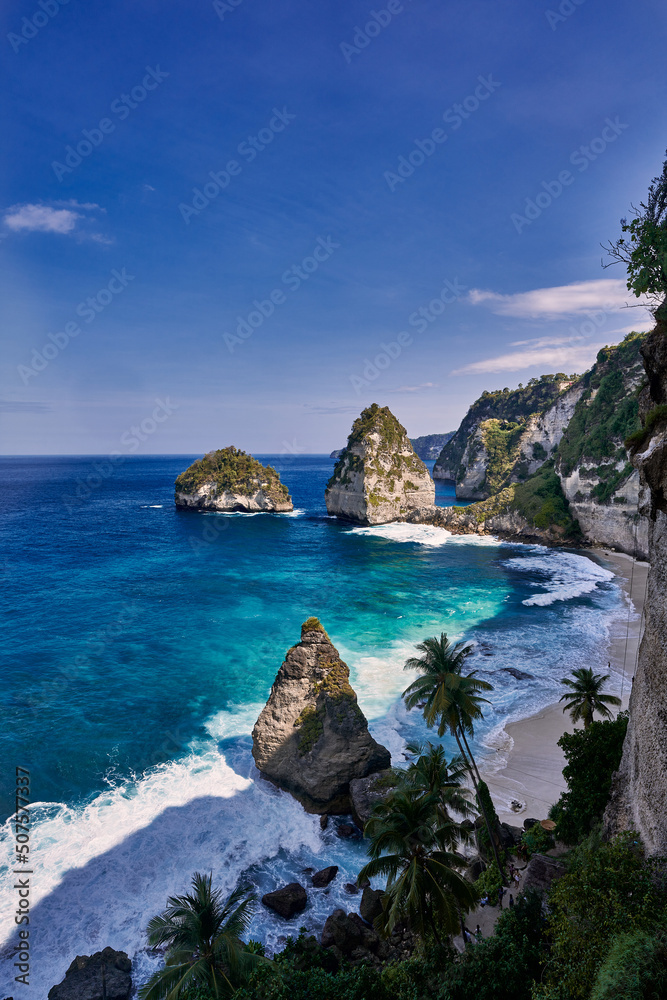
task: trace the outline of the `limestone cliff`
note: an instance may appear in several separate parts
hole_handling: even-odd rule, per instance
[[[436,460],[446,444],[453,436],[454,431],[441,434],[433,434],[425,435],[415,438],[410,438],[410,441],[416,454],[424,461]]]
[[[548,545],[582,545],[584,541],[577,522],[571,515],[568,502],[562,490],[551,460],[524,483],[508,486],[492,497],[465,507],[426,507],[409,513],[404,520],[414,523],[424,523],[442,527],[455,534],[488,534],[503,538]]]
[[[253,457],[233,446],[209,453],[196,461],[184,472],[179,475],[175,483],[175,502],[177,507],[212,511],[265,512],[283,512],[293,510],[293,504],[287,488],[281,482],[278,473],[270,466],[264,466]]]
[[[346,446],[337,462],[326,488],[325,497],[328,512],[341,518],[364,524],[379,524],[397,520],[413,508],[433,504],[435,498],[434,485],[426,467],[415,453],[405,430],[388,408],[372,404],[355,420]]]
[[[667,323],[659,323],[641,347],[648,384],[639,399],[643,428],[633,436],[631,450],[632,465],[638,470],[641,483],[641,511],[648,519],[648,545],[650,566],[645,614],[645,626],[630,701],[630,717],[620,769],[614,777],[610,801],[605,814],[605,827],[608,834],[631,828],[638,830],[649,854],[667,855]]]
[[[446,445],[437,460],[433,472],[434,479],[447,479],[456,482],[456,497],[471,499],[485,499],[512,483],[521,482],[541,467],[555,452],[583,390],[579,377],[560,374],[546,375],[514,390],[506,389],[494,392],[485,392],[473,403],[457,431]]]
[[[632,332],[619,346],[603,348],[598,354],[595,365],[582,377],[580,397],[558,447],[556,467],[573,516],[578,520],[583,534],[591,544],[608,546],[646,560],[648,548],[648,521],[638,513],[639,474],[630,461],[623,441],[639,428],[638,396],[645,379],[640,350],[645,335]]]
[[[253,729],[253,754],[257,767],[264,776],[296,797],[310,813],[344,813],[350,811],[350,781],[389,767],[391,754],[370,736],[366,720],[358,705],[356,696],[349,683],[349,671],[318,620],[310,617],[302,626],[301,641],[289,650],[273,684],[270,696]]]

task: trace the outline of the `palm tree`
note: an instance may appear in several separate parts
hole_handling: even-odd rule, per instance
[[[462,669],[466,658],[472,651],[472,646],[459,643],[452,646],[443,631],[440,636],[426,639],[416,647],[424,655],[407,659],[404,669],[416,669],[421,675],[402,693],[408,709],[423,704],[423,714],[428,727],[438,723],[438,734],[441,738],[447,729],[456,739],[461,756],[466,762],[499,871],[503,872],[491,824],[479,792],[479,784],[482,780],[466,736],[474,736],[474,721],[483,717],[481,703],[488,703],[488,699],[481,697],[480,692],[494,690],[491,684],[477,677],[475,669],[464,676]]]
[[[215,998],[229,996],[249,975],[253,968],[267,960],[246,950],[239,936],[248,928],[255,898],[247,886],[238,886],[223,902],[221,891],[212,889],[212,876],[195,873],[192,879],[192,891],[186,895],[169,898],[167,908],[148,923],[148,941],[153,947],[168,946],[165,968],[157,971],[139,991],[139,1000],[177,1000],[184,995],[188,987],[206,986]]]
[[[465,865],[465,858],[449,848],[459,824],[443,819],[438,810],[438,793],[424,793],[408,788],[401,788],[376,805],[364,831],[370,840],[368,848],[371,859],[359,873],[359,879],[387,876],[386,894],[381,915],[375,924],[382,933],[389,934],[400,920],[407,919],[414,930],[422,934],[429,928],[440,945],[439,929],[451,934],[457,930],[461,911],[469,911],[478,900],[474,887],[455,870]]]
[[[477,814],[470,800],[470,791],[462,785],[462,779],[468,772],[467,763],[461,755],[455,755],[448,763],[443,746],[430,743],[411,742],[406,745],[407,753],[414,758],[402,775],[405,785],[427,794],[437,794],[437,808],[443,820],[452,820],[452,812],[464,818],[469,818]],[[466,839],[466,831],[462,829],[461,838]]]
[[[572,671],[572,678],[565,678],[560,682],[572,689],[561,697],[559,701],[566,701],[563,712],[569,711],[573,724],[583,719],[584,729],[588,729],[593,720],[593,713],[597,711],[601,716],[610,718],[612,714],[607,705],[621,706],[621,701],[617,696],[602,694],[602,688],[608,680],[610,675],[594,674],[592,668],[579,668]]]

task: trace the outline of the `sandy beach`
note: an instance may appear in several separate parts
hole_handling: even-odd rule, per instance
[[[557,742],[564,732],[573,732],[573,727],[560,704],[546,707],[531,717],[509,724],[492,745],[507,761],[503,767],[495,771],[487,765],[486,779],[495,802],[500,819],[513,825],[522,825],[525,818],[545,819],[550,807],[566,788],[562,775],[565,758]],[[623,676],[621,689],[611,691],[621,695],[624,709],[628,704],[639,641],[648,565],[623,554],[594,548],[593,553],[615,572],[625,592],[631,599],[635,612],[629,622],[621,617],[612,627],[608,655],[612,670]],[[525,804],[520,811],[512,811],[509,804],[513,799]]]

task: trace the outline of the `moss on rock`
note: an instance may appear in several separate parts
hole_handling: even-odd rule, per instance
[[[231,446],[207,453],[203,458],[197,460],[186,470],[177,477],[175,484],[176,493],[193,493],[202,486],[212,484],[219,495],[226,492],[247,495],[252,495],[261,490],[275,502],[288,503],[292,501],[287,487],[282,483],[276,470],[270,466],[263,466],[257,459],[241,450]]]

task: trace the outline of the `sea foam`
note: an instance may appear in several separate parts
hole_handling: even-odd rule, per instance
[[[607,583],[614,579],[614,573],[600,566],[588,557],[566,552],[550,552],[549,554],[528,556],[510,559],[504,562],[504,566],[544,579],[539,584],[547,592],[533,595],[522,602],[525,606],[548,606],[557,601],[565,601],[594,592],[600,584]]]

